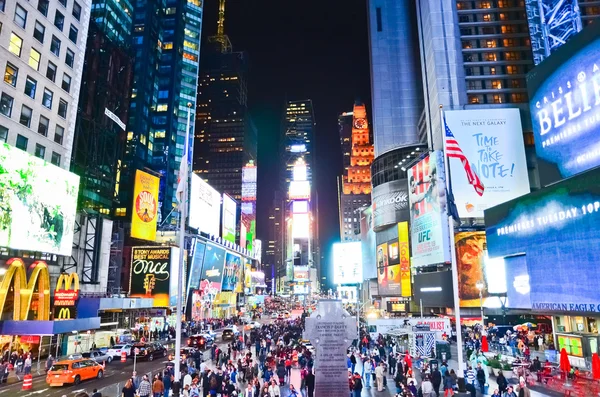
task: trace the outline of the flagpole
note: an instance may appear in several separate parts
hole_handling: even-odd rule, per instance
[[[177,283],[176,314],[176,327],[175,346],[174,381],[178,384],[176,395],[179,395],[180,389],[180,377],[181,345],[183,305],[182,299],[183,291],[183,287],[185,244],[185,226],[187,214],[187,209],[188,201],[187,197],[188,173],[189,175],[188,166],[180,167],[185,169],[185,175],[178,175],[182,183],[182,194],[179,206],[180,217],[179,246],[180,252],[178,278]],[[189,136],[191,113],[191,108],[192,104],[188,103],[187,125],[186,129],[184,149],[187,152],[183,153],[182,160],[188,162],[189,140]]]
[[[466,369],[463,354],[463,348],[461,324],[460,307],[458,276],[458,270],[455,245],[455,237],[454,220],[449,210],[450,203],[447,201],[448,217],[448,227],[450,242],[452,279],[453,285],[454,313],[455,311],[456,333],[459,369],[459,377],[463,377]],[[440,106],[440,117],[442,137],[444,156],[447,194],[451,194],[451,189],[449,159],[447,155],[445,125],[445,121],[442,104]]]

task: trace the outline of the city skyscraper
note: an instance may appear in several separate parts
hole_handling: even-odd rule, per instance
[[[370,141],[370,133],[365,105],[357,101],[354,106],[353,112],[343,113],[338,119],[338,124],[340,128],[340,139],[343,150],[344,168],[344,174],[341,179],[339,198],[340,235],[341,241],[360,241],[360,223],[361,211],[371,203],[371,171],[370,167],[374,158],[374,148]],[[347,122],[348,116],[352,114],[350,129]],[[345,156],[349,141],[349,156]]]
[[[283,190],[287,190],[287,186],[293,179],[293,169],[298,159],[303,158],[307,166],[307,179],[314,187],[313,174],[314,166],[313,162],[314,148],[315,121],[312,100],[291,100],[286,103],[285,113],[283,119],[281,145],[281,158],[285,168],[282,177]]]
[[[179,168],[184,149],[189,102],[195,110],[200,51],[200,38],[203,12],[201,0],[134,0],[132,50],[135,60],[127,136],[125,159],[121,174],[120,202],[122,206],[115,213],[129,219],[135,169],[145,169],[161,177],[158,200],[159,214],[159,228],[173,227],[178,223],[177,203],[175,195]],[[193,136],[193,122],[190,129],[190,136]]]
[[[70,169],[73,142],[90,14],[91,0],[63,1],[40,0],[34,3],[24,0],[0,1],[0,67],[4,74],[4,83],[0,89],[0,140],[63,168]]]
[[[238,201],[242,201],[242,169],[251,160],[257,166],[257,131],[248,111],[247,94],[248,54],[242,51],[233,51],[229,37],[224,33],[225,1],[220,0],[217,35],[208,37],[203,45],[202,58],[200,69],[196,110],[193,170],[219,192],[228,194]]]
[[[368,0],[368,8],[372,104],[374,148],[376,157],[392,149],[418,142],[418,123],[423,109],[423,91],[418,53],[418,41],[414,2],[413,0]]]
[[[115,208],[119,207],[118,198],[120,167],[122,163],[126,138],[126,124],[128,120],[130,94],[133,71],[133,60],[129,52],[132,23],[132,7],[129,0],[93,0],[80,95],[74,142],[72,170],[81,177],[80,196],[80,207],[90,213],[96,213],[111,217]]]

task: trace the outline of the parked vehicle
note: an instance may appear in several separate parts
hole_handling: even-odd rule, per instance
[[[131,348],[130,357],[132,358],[134,357],[135,349],[139,349],[136,360],[145,359],[152,362],[155,358],[162,357],[167,357],[167,349],[161,344],[157,342],[151,342],[149,343],[137,343],[133,344]]]
[[[131,349],[132,345],[130,344],[122,344],[120,345],[114,345],[112,348],[108,349],[108,355],[114,358],[116,357],[120,358],[122,352],[126,352],[128,358],[131,353]]]
[[[47,374],[46,383],[50,386],[62,386],[66,384],[78,384],[84,380],[97,378],[98,379],[102,378],[104,374],[104,370],[102,365],[95,361],[90,359],[80,359],[76,360],[64,360],[54,363]]]
[[[91,351],[82,353],[82,357],[91,359],[101,364],[107,362],[105,363],[109,363],[113,360],[112,356],[108,354],[108,351],[104,352],[100,350],[93,350]]]

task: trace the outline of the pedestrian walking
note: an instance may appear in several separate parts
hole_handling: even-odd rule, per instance
[[[378,391],[382,391],[384,390],[384,386],[385,368],[383,362],[381,362],[379,366],[375,369],[375,373],[377,385],[377,389]]]
[[[312,369],[309,369],[306,379],[307,396],[310,397],[314,397],[315,380],[315,376],[313,373]]]
[[[162,397],[165,389],[164,384],[159,378],[157,374],[153,383],[152,388],[153,397]]]
[[[433,384],[432,383],[428,375],[426,375],[421,385],[421,389],[422,395],[424,397],[431,397],[434,392]]]
[[[149,397],[152,391],[152,386],[149,381],[147,375],[144,375],[141,381],[137,390],[137,395],[140,397]]]

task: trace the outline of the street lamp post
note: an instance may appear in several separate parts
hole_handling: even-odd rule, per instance
[[[479,292],[480,302],[481,322],[483,327],[485,326],[484,321],[484,316],[483,303],[482,294],[484,287],[484,283],[481,281],[477,281],[476,286]]]

